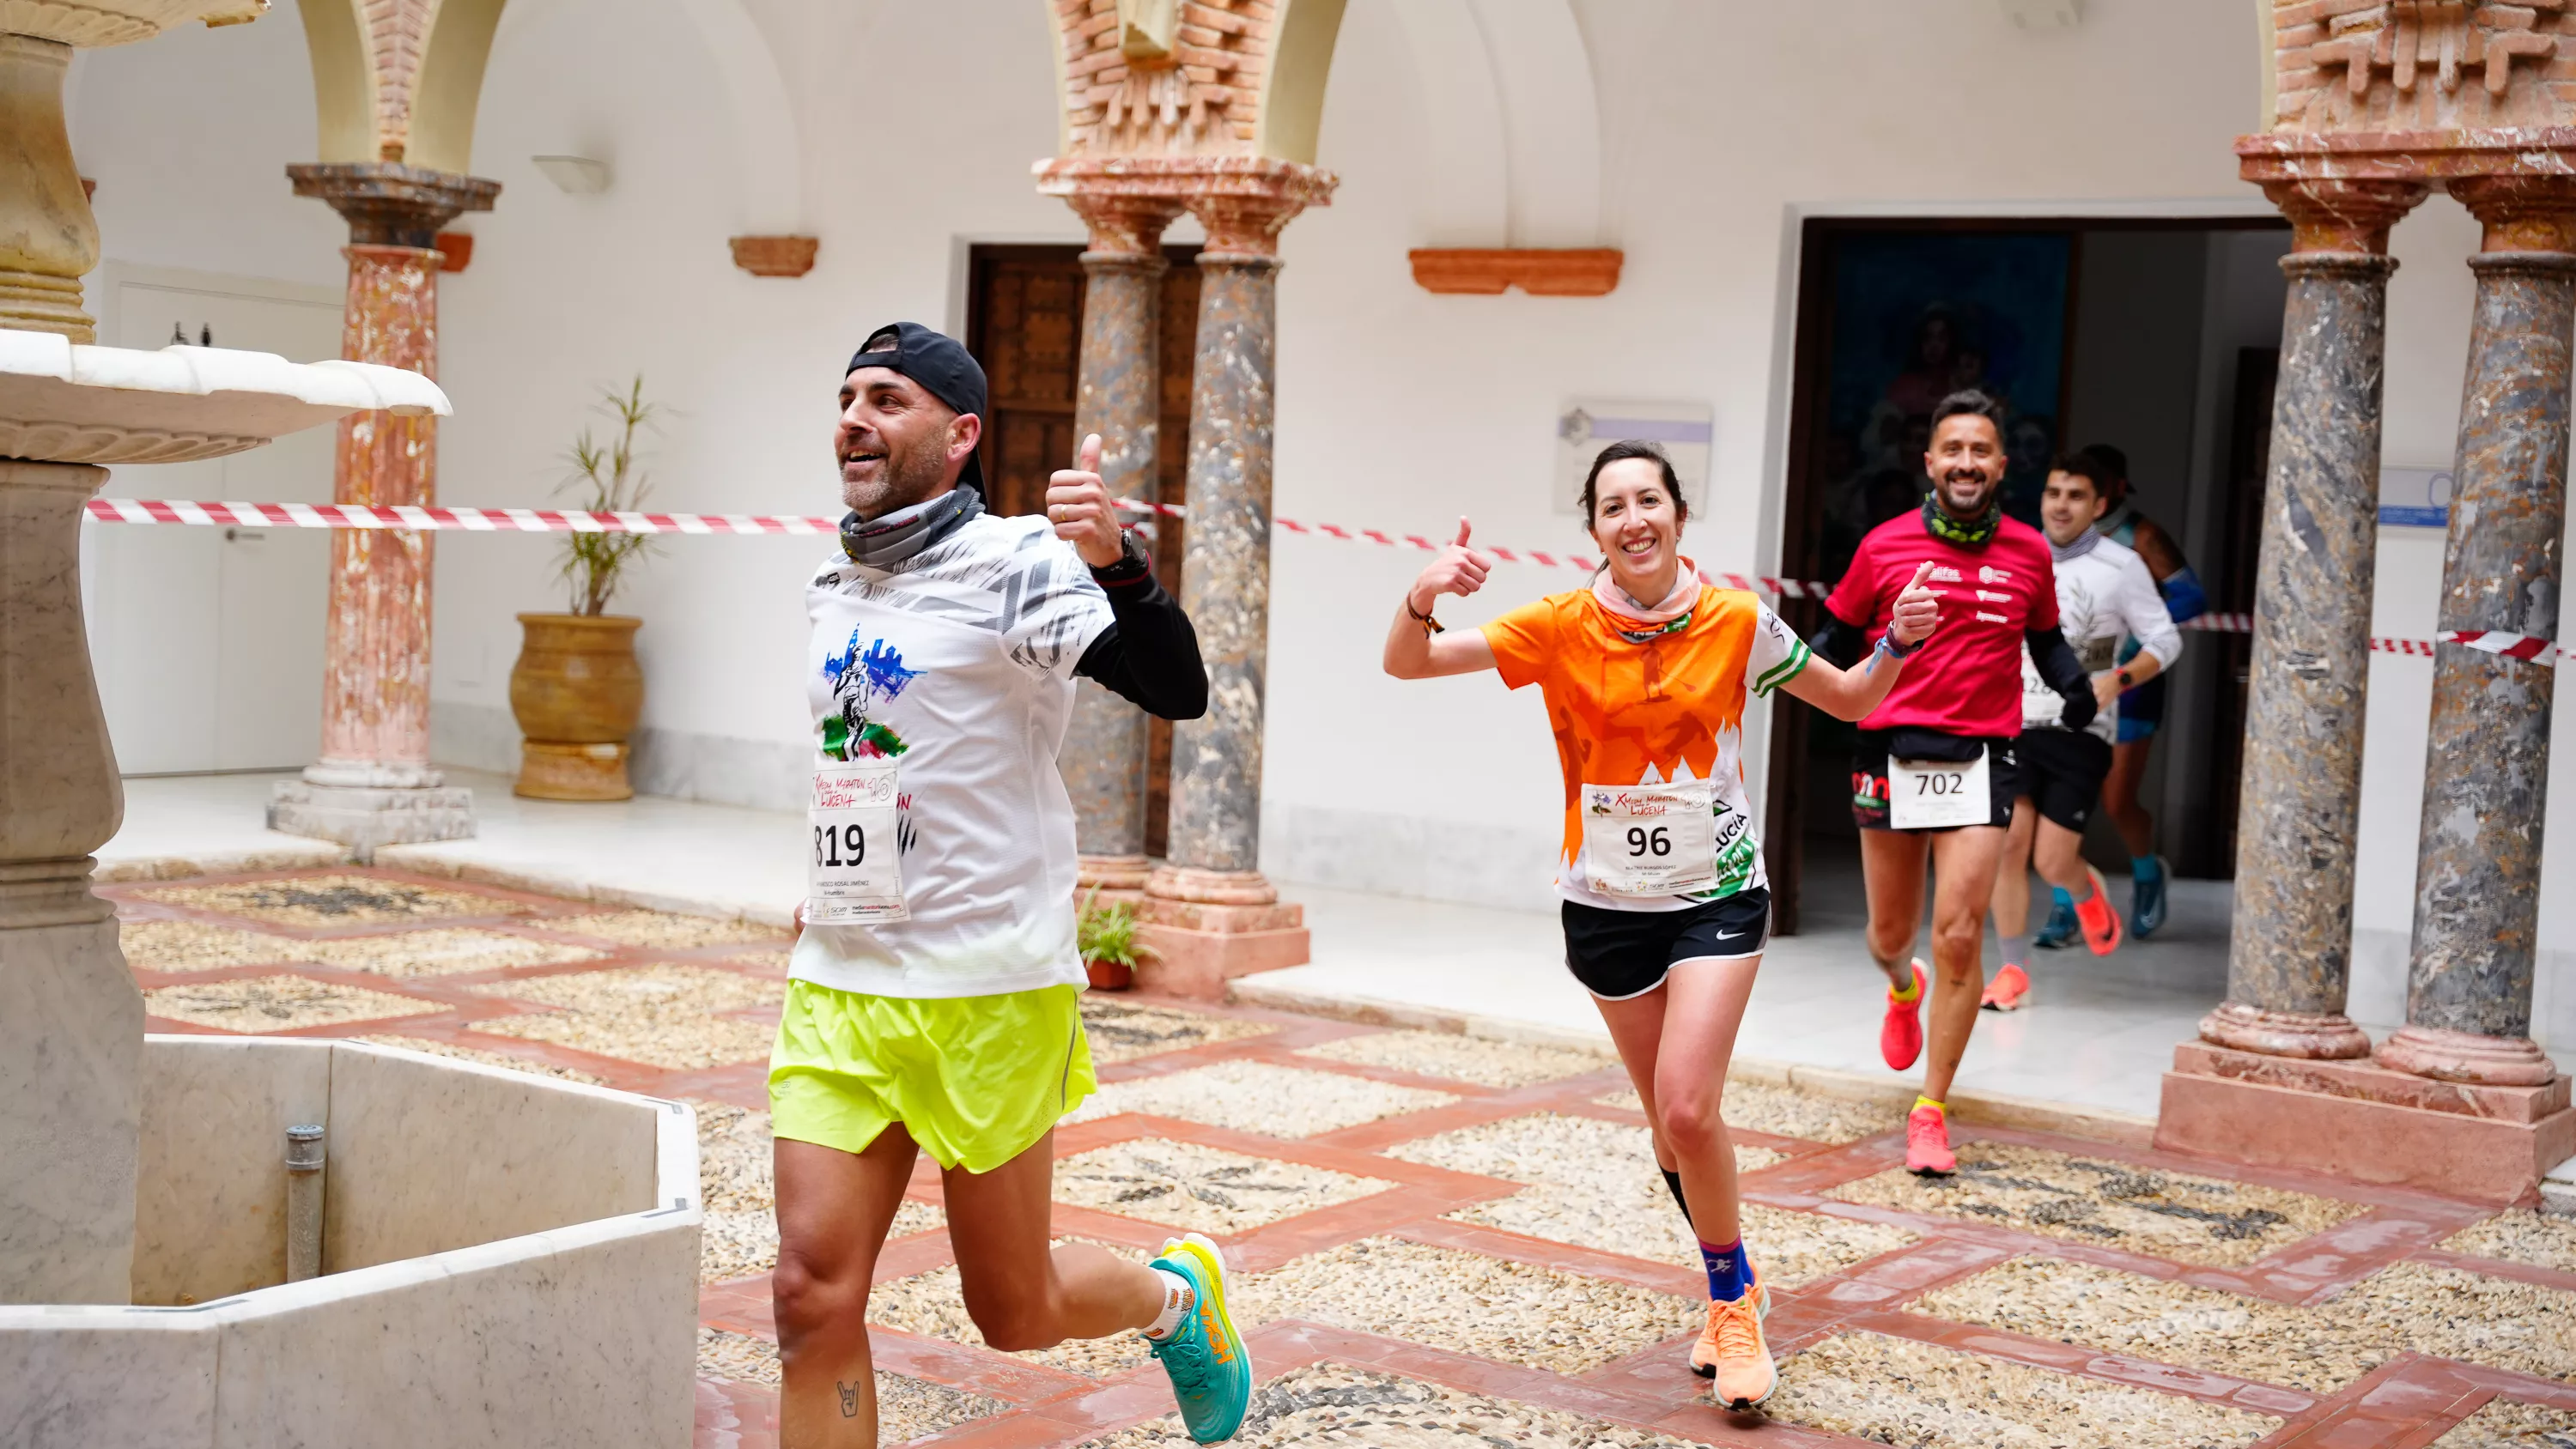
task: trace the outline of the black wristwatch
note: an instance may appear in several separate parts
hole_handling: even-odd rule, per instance
[[[1121,557],[1109,566],[1091,569],[1095,582],[1104,586],[1127,584],[1149,576],[1152,570],[1152,561],[1132,530],[1121,529]]]

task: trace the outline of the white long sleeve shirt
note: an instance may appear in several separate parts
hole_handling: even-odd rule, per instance
[[[2055,558],[2055,574],[2061,629],[2089,675],[2112,667],[2121,639],[2135,636],[2143,654],[2155,656],[2161,668],[2169,668],[2182,651],[2182,639],[2148,570],[2134,550],[2098,535],[2088,550]],[[2059,729],[2064,700],[2042,679],[2025,645],[2023,662],[2024,730]],[[2116,738],[2117,701],[2098,712],[2086,730],[2107,742]]]

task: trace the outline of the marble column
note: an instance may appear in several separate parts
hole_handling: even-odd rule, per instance
[[[2294,251],[2281,263],[2289,281],[2261,544],[2227,1000],[2199,1026],[2202,1039],[2218,1046],[2283,1057],[2337,1060],[2367,1056],[2371,1043],[2346,1014],[2377,526],[2387,283],[2396,263],[2386,254],[2388,229],[2425,194],[2418,182],[2301,181],[2265,187],[2294,225]]]
[[[1158,332],[1160,287],[1167,268],[1159,246],[1163,230],[1181,211],[1176,203],[1134,197],[1077,192],[1066,198],[1089,227],[1090,244],[1082,256],[1086,279],[1074,436],[1096,433],[1104,439],[1099,470],[1112,496],[1151,502],[1156,496],[1160,394]],[[1077,682],[1074,710],[1060,761],[1076,810],[1082,886],[1116,892],[1138,891],[1147,882],[1146,821],[1149,724],[1143,711],[1087,678]]]
[[[335,530],[327,631],[321,758],[298,780],[279,784],[268,815],[272,829],[342,842],[363,862],[383,845],[467,837],[474,833],[471,792],[448,787],[429,761],[431,538],[414,530]],[[290,166],[297,194],[326,200],[350,222],[343,357],[436,374],[436,230],[462,211],[489,209],[499,183],[387,163]],[[342,421],[335,467],[334,501],[382,506],[434,503],[436,419],[362,412]]]
[[[94,680],[82,617],[77,564],[81,508],[107,471],[85,465],[0,460],[0,653],[0,1303],[127,1303],[130,1298],[144,1006],[119,948],[114,908],[89,890],[93,852],[113,836],[122,818],[121,787]]]
[[[2529,1037],[2555,664],[2437,642],[2405,1026],[2376,1053],[2382,1065],[2443,1081],[2537,1087],[2556,1077],[2555,1065]],[[2564,529],[2570,417],[2571,345],[2576,343],[2576,179],[2500,176],[2454,181],[2450,191],[2486,225],[2483,252],[2470,260],[2476,291],[2439,616],[2440,631],[2492,631],[2554,640],[2560,612],[2560,542]]]
[[[1221,995],[1225,978],[1307,960],[1308,946],[1300,907],[1278,905],[1276,890],[1258,869],[1270,559],[1277,233],[1309,200],[1294,186],[1248,185],[1201,192],[1186,201],[1205,229],[1188,460],[1184,603],[1196,628],[1211,687],[1207,715],[1174,726],[1167,853],[1146,886],[1147,941],[1162,959],[1139,978],[1148,985],[1199,995]]]

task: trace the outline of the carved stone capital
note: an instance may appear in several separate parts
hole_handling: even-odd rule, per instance
[[[2385,255],[2392,226],[2426,197],[2428,187],[2418,180],[2317,178],[2265,181],[2263,191],[2293,225],[2293,252],[2322,252]]]
[[[2394,1033],[2374,1054],[2380,1066],[2436,1080],[2499,1086],[2542,1086],[2556,1079],[2557,1067],[2538,1045],[2525,1037],[2502,1038],[2452,1030],[2409,1025]]]
[[[1305,207],[1328,204],[1339,177],[1320,168],[1264,156],[1160,156],[1156,157],[1071,157],[1042,162],[1035,169],[1039,191],[1050,195],[1153,202],[1192,212],[1206,229],[1208,238],[1203,255],[1214,259],[1275,257],[1277,232]]]
[[[2576,253],[2576,175],[2490,175],[2452,179],[2446,188],[2484,227],[2482,250],[2488,253]]]
[[[1159,261],[1162,234],[1185,210],[1176,199],[1111,190],[1075,189],[1062,197],[1083,221],[1089,231],[1088,252],[1092,258],[1124,257]]]
[[[2367,1035],[2341,1013],[2320,1014],[2270,1011],[2230,1000],[2203,1018],[2198,1030],[2202,1040],[2218,1046],[2264,1055],[2319,1060],[2339,1060],[2366,1057],[2372,1048]]]
[[[393,162],[296,164],[286,167],[296,195],[323,199],[349,223],[352,243],[432,249],[439,229],[464,212],[490,210],[501,187],[500,182],[425,169]]]

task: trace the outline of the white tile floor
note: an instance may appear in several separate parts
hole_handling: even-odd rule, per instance
[[[385,849],[380,864],[594,898],[785,922],[802,892],[803,821],[792,815],[650,797],[608,805],[517,800],[504,777],[451,770],[450,781],[475,790],[480,834],[471,840]],[[2158,937],[2099,961],[2083,951],[2034,953],[2034,1006],[2018,1014],[1982,1017],[1961,1081],[1980,1090],[2152,1115],[2173,1046],[2224,993],[2230,889],[2222,883],[2182,882],[2175,889],[2172,919]],[[1282,894],[1307,906],[1314,962],[1262,978],[1307,993],[1384,1002],[1588,1033],[1599,1032],[1598,1014],[1564,971],[1553,905],[1538,899],[1530,912],[1490,910],[1291,885]],[[1875,1036],[1884,982],[1862,950],[1857,866],[1811,851],[1804,934],[1774,940],[1739,1045],[1743,1056],[1884,1075]],[[124,828],[100,854],[106,874],[174,874],[173,861],[209,871],[330,863],[333,848],[266,831],[260,822],[275,774],[130,779]]]

